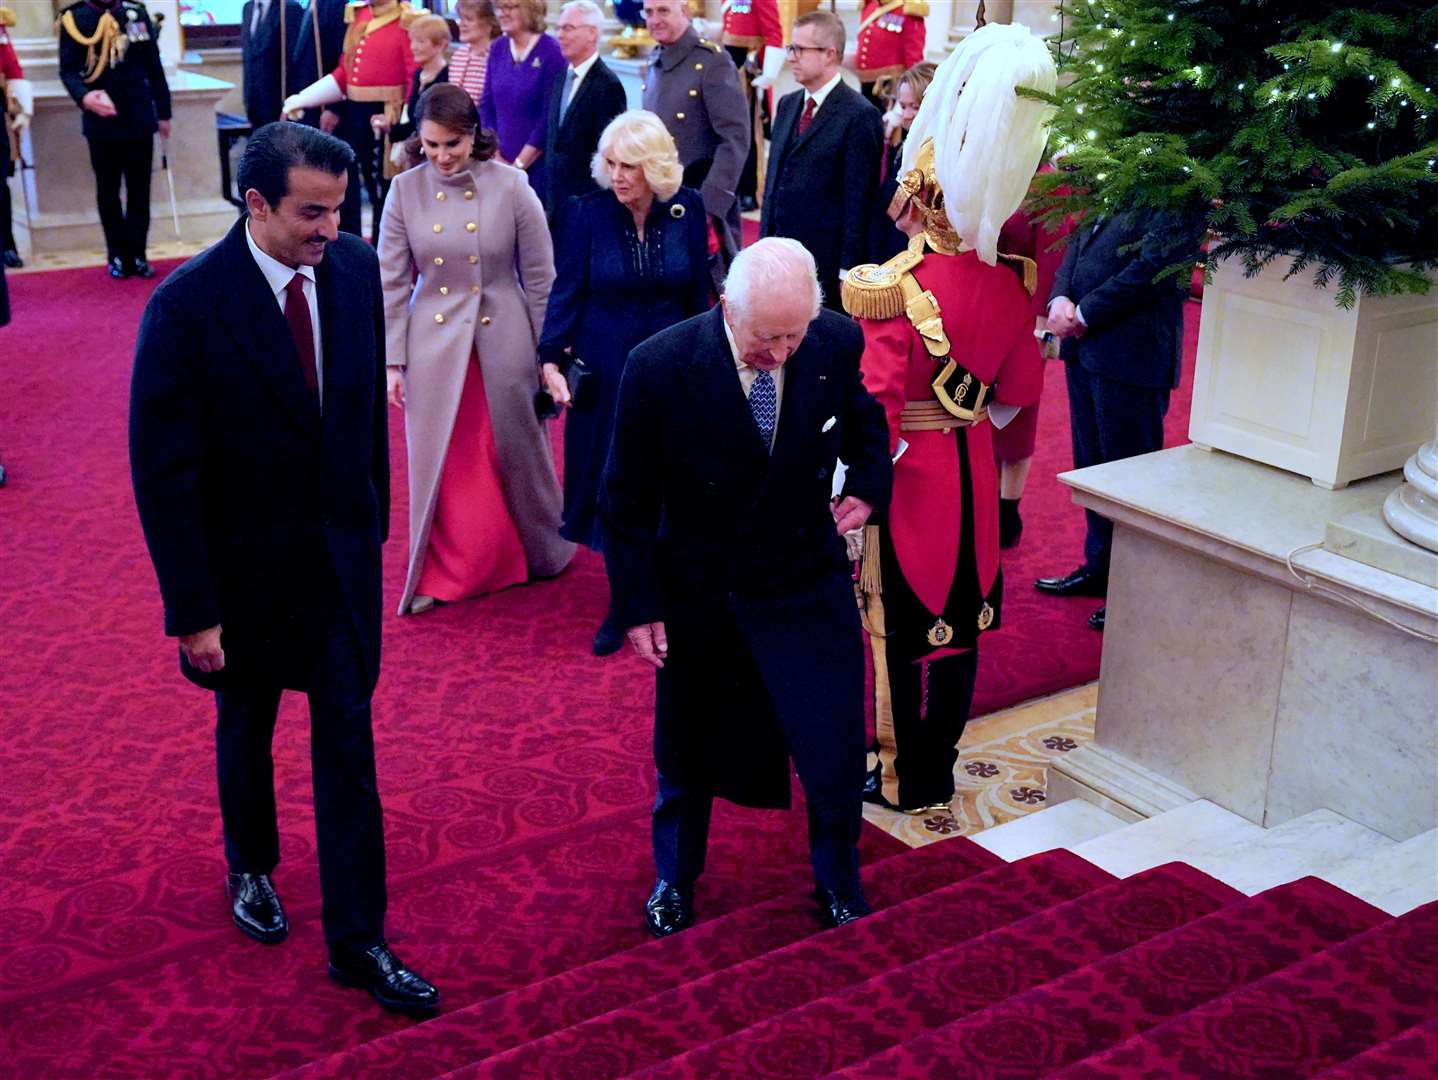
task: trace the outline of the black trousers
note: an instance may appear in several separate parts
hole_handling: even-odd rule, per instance
[[[924,661],[889,652],[875,657],[876,664],[883,663],[882,682],[887,690],[888,717],[880,716],[875,751],[879,758],[885,797],[896,806],[909,808],[949,802],[955,793],[953,771],[958,759],[958,746],[969,718],[977,669],[977,647],[961,653]]]
[[[848,578],[837,577],[818,583],[807,595],[772,604],[761,600],[736,600],[730,627],[710,627],[726,644],[719,667],[706,665],[706,671],[738,683],[755,682],[760,688],[754,697],[769,710],[802,785],[806,803],[811,864],[818,885],[847,896],[859,887],[857,844],[861,827],[864,743],[862,642]],[[714,789],[702,774],[714,763],[696,760],[704,747],[665,736],[656,728],[655,753],[659,789],[651,824],[657,875],[682,887],[691,887],[704,868]],[[687,677],[683,638],[670,631],[670,658],[659,675],[664,680]],[[681,726],[724,722],[697,710],[675,719]],[[704,687],[692,687],[687,696],[703,695]],[[725,617],[715,611],[715,623]]]
[[[88,140],[91,163],[96,178],[97,202],[109,259],[119,258],[127,261],[145,258],[148,231],[150,222],[150,191],[153,156],[153,136],[148,135],[139,138]],[[121,196],[122,182],[126,194],[122,204]]]
[[[361,184],[372,206],[372,242],[377,245],[384,198],[388,186],[383,180],[383,171],[380,155],[383,142],[376,139],[371,124],[371,118],[384,110],[383,103],[354,102],[346,100],[335,106],[341,118],[334,134],[350,145],[356,156],[357,170],[351,172],[342,207],[339,229],[357,235],[362,235],[362,207]]]
[[[1075,468],[1083,468],[1163,449],[1163,421],[1169,406],[1170,390],[1140,386],[1109,379],[1084,369],[1078,361],[1065,362]],[[1086,510],[1085,568],[1107,580],[1112,548],[1112,521],[1090,510]]]
[[[308,698],[311,726],[311,754],[324,935],[331,952],[367,949],[381,940],[387,900],[382,815],[376,780],[371,723],[370,682],[347,613],[337,602],[319,623]],[[232,872],[271,873],[280,861],[271,743],[282,690],[279,685],[246,685],[217,692],[217,765],[226,857]]]
[[[8,182],[9,177],[13,175],[15,169],[6,149],[0,145],[0,251],[9,251],[17,249],[13,231],[13,219],[12,198]]]

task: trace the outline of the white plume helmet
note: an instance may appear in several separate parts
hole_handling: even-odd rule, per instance
[[[941,63],[923,99],[905,143],[902,170],[910,170],[926,138],[934,139],[935,173],[943,192],[945,212],[953,229],[987,264],[995,264],[1000,227],[1020,207],[1043,155],[1052,107],[1045,102],[1016,94],[1017,86],[1053,93],[1057,84],[1056,66],[1045,42],[1024,26],[990,23],[972,33]]]

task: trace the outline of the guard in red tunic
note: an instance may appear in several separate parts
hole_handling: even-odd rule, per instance
[[[866,0],[857,32],[855,68],[864,96],[883,111],[887,106],[886,100],[902,73],[924,59],[926,40],[925,20],[929,6],[926,0]]]
[[[758,178],[764,171],[758,160],[763,151],[765,118],[768,112],[764,92],[771,87],[782,69],[786,36],[777,0],[726,0],[723,10],[722,41],[739,71],[753,125],[750,149],[740,176],[737,193],[741,210],[748,211],[757,208]]]
[[[412,54],[407,26],[422,13],[397,0],[354,0],[346,9],[347,28],[341,60],[334,71],[284,101],[283,115],[296,118],[307,109],[338,104],[340,121],[334,133],[353,147],[373,209],[373,238],[377,244],[384,192],[394,169],[390,160],[388,136],[377,140],[370,118],[382,112],[397,124],[418,66]],[[341,212],[341,230],[360,233],[360,193],[352,183]]]
[[[912,129],[904,170],[890,213],[911,238],[909,249],[884,264],[851,268],[843,287],[844,304],[865,331],[864,385],[886,409],[895,464],[894,496],[887,518],[864,531],[859,588],[874,661],[876,744],[865,800],[915,814],[946,807],[953,796],[957,743],[966,725],[974,687],[979,634],[999,626],[1002,594],[998,544],[998,502],[991,424],[1038,400],[1043,372],[1030,301],[1038,278],[1033,260],[997,252],[998,229],[1019,206],[1043,148],[1045,107],[1029,98],[1007,103],[1012,124],[999,146],[978,131],[961,131],[954,107],[977,61],[991,65],[972,93],[985,98],[1025,85],[1052,92],[1056,79],[1046,48],[1023,27],[997,26],[974,33],[939,70]],[[946,199],[944,160],[935,154],[964,158],[950,173],[958,199]],[[1002,106],[981,99],[967,115],[986,117]]]
[[[17,268],[23,266],[13,235],[11,198],[8,181],[20,159],[20,134],[29,122],[34,110],[33,90],[22,69],[10,38],[8,28],[16,24],[17,18],[9,8],[0,7],[0,132],[4,137],[0,150],[0,257],[6,267]]]

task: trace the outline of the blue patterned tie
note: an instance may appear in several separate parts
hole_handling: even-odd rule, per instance
[[[558,118],[562,121],[569,107],[575,80],[575,73],[573,67],[569,67],[566,71],[561,90],[561,97]]]
[[[767,449],[771,449],[777,418],[777,400],[775,383],[771,372],[759,370],[752,385],[748,400],[753,417]]]

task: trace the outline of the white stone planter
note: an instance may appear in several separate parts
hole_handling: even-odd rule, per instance
[[[1231,258],[1220,266],[1204,293],[1189,434],[1193,442],[1307,476],[1324,488],[1340,488],[1355,480],[1400,468],[1425,440],[1432,438],[1438,416],[1438,283],[1426,296],[1360,297],[1351,310],[1337,307],[1334,288],[1318,289],[1308,273],[1284,281],[1287,261],[1277,261],[1254,278],[1245,278],[1240,261]]]

